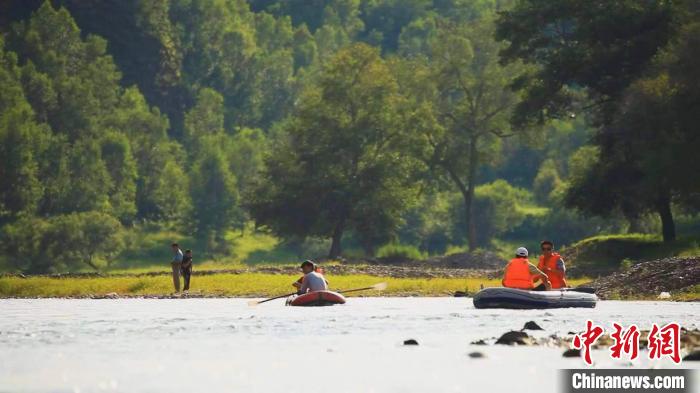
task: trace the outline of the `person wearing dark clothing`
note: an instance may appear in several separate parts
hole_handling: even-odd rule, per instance
[[[183,290],[188,292],[190,285],[190,281],[192,270],[193,261],[192,258],[192,251],[188,249],[185,252],[182,263],[182,273],[184,280],[184,286]]]

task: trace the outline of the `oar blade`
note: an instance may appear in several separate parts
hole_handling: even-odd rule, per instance
[[[261,301],[255,300],[252,300],[248,301],[248,306],[252,306],[250,307],[256,306],[261,303],[259,302]]]
[[[387,288],[388,284],[384,282],[383,282],[381,283],[380,283],[373,285],[373,289],[376,290],[380,290],[378,291],[384,290]]]

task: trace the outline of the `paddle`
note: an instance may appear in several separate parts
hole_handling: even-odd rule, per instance
[[[361,291],[366,290],[383,290],[387,288],[387,283],[380,283],[373,285],[373,286],[355,289],[346,290],[338,291],[338,293],[345,293]]]
[[[259,301],[253,300],[249,301],[248,304],[250,306],[254,306],[270,301],[282,298],[284,298],[297,294],[297,292],[287,294]]]
[[[372,286],[368,287],[354,289],[338,291],[338,293],[345,293],[361,291],[368,290],[382,290],[386,289],[387,285],[386,283],[379,283]],[[295,292],[283,295],[259,301],[252,300],[248,302],[248,306],[253,306],[273,300],[288,297],[297,293]]]

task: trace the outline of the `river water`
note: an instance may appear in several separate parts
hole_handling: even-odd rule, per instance
[[[678,322],[689,328],[700,328],[700,303],[601,301],[596,309],[524,310],[476,310],[467,298],[349,298],[347,305],[316,308],[284,307],[282,299],[249,308],[246,299],[202,299],[146,300],[142,299],[86,300],[45,299],[37,300],[0,300],[0,392],[153,392],[451,392],[484,391],[553,392],[558,390],[558,369],[586,367],[581,358],[562,358],[562,348],[538,347],[477,346],[470,343],[481,338],[492,341],[506,331],[519,329],[532,319],[546,330],[530,333],[538,337],[584,330],[587,318],[610,328],[613,321],[647,330],[652,323]],[[650,362],[644,350],[636,362],[610,360],[606,349],[593,352],[595,367],[676,367],[666,360]],[[405,339],[417,339],[419,346],[403,346]],[[468,354],[477,351],[485,355],[481,358],[470,358]],[[687,362],[681,367],[698,368],[698,362]]]

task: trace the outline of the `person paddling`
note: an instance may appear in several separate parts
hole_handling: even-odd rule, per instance
[[[304,275],[301,279],[291,284],[298,289],[298,294],[304,294],[308,292],[313,292],[317,291],[328,290],[328,283],[322,274],[316,271],[316,266],[314,262],[306,259],[301,265],[301,268]]]
[[[552,289],[566,288],[568,286],[565,278],[566,270],[564,262],[560,254],[556,252],[553,252],[553,242],[549,240],[543,240],[541,243],[542,256],[541,254],[539,258],[538,268],[546,274],[551,284]]]
[[[515,257],[507,265],[504,272],[504,277],[501,284],[505,287],[518,289],[542,291],[551,289],[551,285],[546,274],[530,263],[528,259],[528,250],[523,247],[519,247],[516,251]],[[541,280],[542,282],[537,287],[535,283]]]

